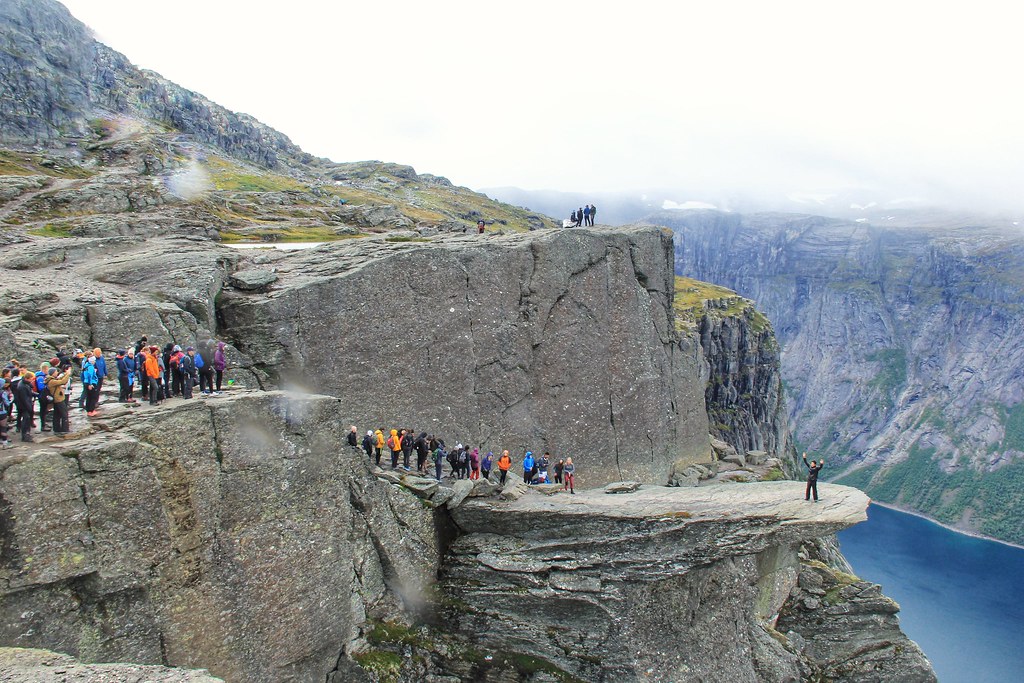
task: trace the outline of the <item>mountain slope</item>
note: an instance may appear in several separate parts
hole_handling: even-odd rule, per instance
[[[95,41],[87,29],[54,0],[8,0],[0,6],[0,140],[7,151],[0,158],[0,192],[6,201],[21,198],[16,211],[8,205],[3,215],[4,222],[26,224],[49,235],[103,236],[117,230],[117,214],[144,214],[150,225],[182,232],[181,223],[196,233],[228,239],[267,239],[326,240],[389,229],[465,232],[482,220],[492,229],[525,230],[554,226],[548,217],[499,203],[433,175],[419,174],[407,166],[377,162],[336,163],[304,153],[288,137],[247,115],[234,113],[149,71],[136,68],[124,56]],[[116,202],[96,201],[96,196],[119,196]],[[72,176],[75,182],[55,182]],[[90,220],[75,220],[88,213]]]
[[[861,486],[877,499],[917,510],[963,528],[1018,542],[1024,539],[1018,522],[1024,517],[1024,352],[1019,342],[1024,331],[1024,233],[1009,222],[972,223],[905,216],[876,224],[785,214],[736,215],[713,212],[667,212],[651,216],[650,222],[672,227],[677,236],[677,272],[730,287],[754,300],[773,322],[783,348],[783,371],[796,438],[805,448],[832,461],[833,476],[843,471],[842,481]]]

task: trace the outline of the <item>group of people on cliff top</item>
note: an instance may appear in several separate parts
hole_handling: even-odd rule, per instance
[[[588,204],[585,206],[573,211],[567,225],[566,223],[563,227],[569,227],[594,226],[594,222],[596,215],[596,205]]]
[[[195,385],[202,397],[220,395],[227,362],[224,342],[206,341],[201,351],[191,346],[184,349],[173,343],[166,343],[162,350],[143,335],[135,344],[118,350],[111,364],[100,347],[88,352],[79,349],[69,352],[59,348],[50,360],[42,361],[36,370],[12,358],[0,372],[0,448],[14,447],[9,438],[12,417],[22,442],[32,442],[38,409],[38,432],[70,433],[70,413],[76,380],[81,386],[76,396],[78,408],[91,418],[99,415],[101,391],[105,381],[114,375],[119,383],[118,402],[138,404],[135,394],[137,387],[142,399],[155,406],[172,397],[191,399]]]
[[[347,436],[348,445],[354,450],[362,450],[379,468],[386,447],[390,457],[391,470],[412,471],[410,466],[412,454],[416,453],[416,472],[429,478],[432,465],[434,477],[440,482],[443,478],[443,466],[446,461],[451,466],[451,479],[489,479],[495,470],[499,485],[504,485],[513,462],[507,449],[496,459],[492,450],[481,457],[479,448],[472,448],[459,442],[450,450],[442,439],[424,432],[418,434],[412,429],[384,429],[368,430],[360,440],[358,427],[352,425]],[[553,478],[551,472],[553,459],[547,450],[541,458],[534,458],[532,451],[526,451],[522,465],[524,483],[534,485],[553,483],[562,485],[562,489],[574,494],[575,466],[571,457],[559,460],[553,466]]]

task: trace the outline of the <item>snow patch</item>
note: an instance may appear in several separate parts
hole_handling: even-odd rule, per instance
[[[716,205],[705,202],[692,200],[679,203],[667,199],[663,201],[662,208],[664,210],[685,210],[708,209],[717,209]]]

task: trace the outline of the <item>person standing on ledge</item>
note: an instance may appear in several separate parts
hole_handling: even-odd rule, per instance
[[[824,463],[824,459],[819,461],[811,460],[809,464],[806,457],[806,452],[803,453],[803,462],[809,469],[805,495],[805,500],[809,500],[813,491],[814,502],[818,502],[817,482],[818,474],[823,467]]]
[[[477,225],[478,233],[479,234],[484,234],[485,228],[485,221],[483,220],[479,220]]]
[[[596,215],[596,206],[591,203],[590,208],[589,225],[593,228]]]

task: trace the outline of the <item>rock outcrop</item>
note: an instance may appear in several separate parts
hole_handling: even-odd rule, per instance
[[[525,497],[504,505],[472,500],[451,512],[463,533],[454,543],[441,575],[451,624],[487,652],[523,651],[582,681],[775,681],[807,679],[812,671],[827,670],[841,680],[865,680],[838,674],[839,651],[825,651],[826,634],[812,619],[786,619],[787,638],[776,629],[778,614],[807,608],[801,587],[809,568],[798,561],[802,544],[864,519],[867,497],[855,489],[833,486],[829,500],[816,504],[804,502],[800,483],[780,482],[742,485],[726,484],[692,488],[645,488],[630,494],[606,495],[598,489],[573,497]],[[899,675],[931,672],[926,659],[906,638],[868,628],[877,613],[887,618],[895,604],[872,605],[869,598],[887,599],[859,583],[860,649],[842,648],[849,671],[879,670],[878,680],[910,680]],[[886,646],[907,645],[905,661],[897,657],[879,667]],[[801,634],[819,646],[794,646]],[[824,613],[844,611],[824,605]]]
[[[337,399],[273,393],[252,393],[210,402],[196,401],[113,419],[97,434],[34,452],[5,451],[0,461],[0,640],[4,645],[47,648],[94,662],[116,661],[206,668],[227,680],[322,680],[368,619],[416,614],[438,569],[440,541],[434,519],[414,495],[368,476],[364,460],[341,448],[343,407]]]
[[[996,483],[1024,480],[1024,350],[1016,341],[1024,334],[1023,236],[1009,221],[895,213],[878,222],[851,222],[812,216],[761,214],[746,216],[703,211],[659,213],[649,221],[674,228],[677,236],[676,267],[680,273],[729,287],[754,300],[773,323],[783,349],[782,372],[790,398],[790,419],[801,446],[828,459],[835,475],[843,465],[858,468],[845,481],[861,487],[879,499],[927,513],[946,523],[1013,541],[1024,541],[1018,521],[1024,516],[1024,496],[988,494]]]
[[[69,656],[44,650],[0,647],[0,669],[4,682],[30,683],[222,683],[222,679],[212,677],[202,671],[184,670],[158,666],[123,664],[84,664]]]
[[[218,318],[224,334],[272,384],[296,384],[347,398],[358,424],[405,424],[493,450],[508,448],[518,459],[526,449],[576,457],[588,486],[629,478],[666,482],[675,464],[710,460],[698,351],[681,347],[673,327],[671,304],[673,284],[671,238],[660,230],[623,228],[540,232],[482,239],[453,237],[413,243],[362,240],[325,246],[276,261],[277,281],[265,296],[225,290],[218,300]]]

